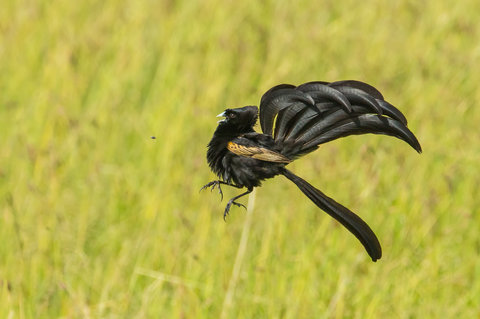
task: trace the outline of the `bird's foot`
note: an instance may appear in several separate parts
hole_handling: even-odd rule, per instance
[[[239,207],[242,207],[246,209],[248,208],[244,205],[240,203],[235,202],[234,200],[230,200],[227,204],[224,213],[224,221],[229,213],[230,207],[231,209],[232,204]]]
[[[205,189],[210,187],[211,192],[212,191],[217,187],[221,196],[221,200],[223,200],[223,193],[220,185],[221,183],[221,182],[217,180],[215,181],[210,182],[203,186],[200,190],[201,191]]]

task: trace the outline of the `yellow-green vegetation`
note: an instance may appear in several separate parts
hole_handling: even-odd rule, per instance
[[[0,24],[0,318],[219,318],[311,318],[474,318],[480,316],[480,125],[480,44],[479,1],[216,1],[47,1],[9,0],[1,2]],[[214,116],[226,108],[258,103],[261,94],[275,84],[358,79],[376,86],[392,104],[404,111],[425,152],[420,156],[405,143],[391,137],[368,135],[335,140],[289,166],[292,170],[363,217],[377,233],[385,252],[381,260],[373,264],[357,239],[314,205],[283,177],[267,181],[257,192],[249,233],[230,303],[224,303],[247,214],[235,206],[225,223],[222,218],[225,203],[216,192],[198,192],[201,186],[214,178],[205,161],[206,146],[217,124]],[[239,191],[223,187],[227,199]]]

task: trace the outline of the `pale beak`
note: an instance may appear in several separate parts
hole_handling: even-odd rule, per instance
[[[217,117],[224,117],[226,116],[226,112],[225,111],[221,113],[216,116]],[[217,123],[222,123],[226,121],[226,119],[222,119],[222,120],[217,121]]]

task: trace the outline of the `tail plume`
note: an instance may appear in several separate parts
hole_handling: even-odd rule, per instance
[[[378,90],[363,82],[349,80],[330,83],[317,81],[305,83],[297,87],[285,84],[274,87],[265,93],[261,100],[259,119],[263,132],[274,137],[276,144],[281,146],[282,154],[293,159],[306,154],[317,149],[319,145],[345,136],[371,133],[393,136],[406,142],[418,152],[423,151],[416,137],[408,128],[405,116],[395,107],[386,101]]]
[[[370,227],[358,216],[342,205],[338,203],[311,185],[307,182],[290,171],[285,169],[282,174],[291,181],[296,184],[299,189],[322,210],[323,210],[339,222],[353,234],[354,234],[364,247],[374,262],[382,257],[382,252],[380,244],[376,236]]]

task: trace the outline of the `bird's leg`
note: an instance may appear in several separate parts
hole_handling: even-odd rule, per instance
[[[222,184],[238,188],[243,188],[243,187],[235,185],[225,182],[219,180],[215,180],[215,181],[210,182],[203,186],[200,190],[201,191],[204,189],[211,187],[211,191],[212,191],[217,187],[221,196],[221,200],[223,200],[223,193],[220,185]]]
[[[235,202],[235,200],[252,192],[253,190],[253,188],[249,188],[247,191],[241,194],[236,196],[229,200],[226,206],[224,213],[224,219],[225,221],[226,217],[228,214],[232,204],[239,207],[243,207],[247,210],[246,206],[240,203]]]

